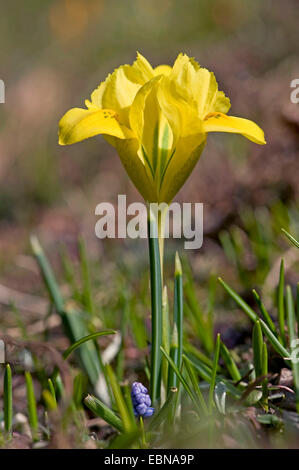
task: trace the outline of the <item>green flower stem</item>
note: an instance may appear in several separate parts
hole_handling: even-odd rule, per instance
[[[151,363],[150,386],[151,397],[153,404],[160,398],[161,380],[161,352],[160,348],[162,343],[162,284],[161,267],[159,246],[158,239],[158,226],[156,218],[153,213],[149,209],[148,218],[148,230],[149,250],[150,272],[151,296],[151,315],[152,330],[151,353]]]

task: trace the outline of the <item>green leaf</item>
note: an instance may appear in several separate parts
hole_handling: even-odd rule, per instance
[[[100,336],[108,335],[117,333],[115,332],[117,331],[109,330],[104,330],[106,331],[97,332],[93,333],[82,338],[77,341],[64,351],[63,356],[64,359],[67,359],[74,350],[75,350],[87,341],[92,340]]]
[[[172,349],[171,356],[178,370],[180,370],[182,363],[183,341],[183,288],[182,269],[178,253],[176,253],[175,262],[175,270],[174,293],[174,336],[177,335],[176,341],[177,340],[176,348],[175,350],[173,344]],[[171,378],[168,391],[172,387],[177,387],[177,377],[172,370]]]
[[[125,432],[124,431],[124,427],[122,422],[120,418],[106,405],[98,399],[92,395],[88,395],[84,400],[85,405],[97,416],[101,417],[105,421],[121,433]]]
[[[213,406],[214,400],[214,392],[216,380],[218,361],[219,363],[220,343],[220,335],[218,332],[215,345],[214,354],[213,365],[212,369],[210,385],[209,392],[209,410],[211,411]]]
[[[275,326],[271,318],[271,317],[267,311],[259,295],[255,289],[252,290],[255,299],[258,305],[264,320],[267,325],[275,336],[278,336],[278,334]]]
[[[85,245],[83,239],[79,238],[79,252],[81,271],[81,275],[83,287],[82,292],[82,303],[85,309],[92,314],[94,313],[93,296],[92,296],[90,279],[88,262],[87,258]]]
[[[189,358],[184,354],[183,357],[183,361],[187,371],[192,384],[193,390],[193,392],[198,402],[198,404],[202,409],[202,410],[205,415],[208,413],[208,409],[206,405],[205,401],[199,386],[199,382],[197,374],[197,372]]]
[[[262,360],[263,342],[263,338],[261,326],[259,321],[257,321],[254,326],[253,329],[252,341],[253,349],[253,356],[255,372],[255,376],[258,377],[263,374],[262,373]]]
[[[83,337],[87,336],[89,332],[84,322],[81,312],[69,305],[66,305],[55,278],[54,274],[47,258],[38,240],[35,236],[31,236],[31,247],[39,267],[51,300],[53,303],[57,312],[62,320],[65,332],[72,343]],[[85,343],[78,351],[78,354],[80,361],[83,366],[90,381],[94,386],[96,385],[100,374],[102,370],[101,361],[98,350],[93,342]]]
[[[263,343],[262,358],[262,375],[267,377],[268,373],[268,355],[267,346],[265,342]],[[263,403],[266,409],[267,412],[268,410],[268,378],[265,378],[262,383],[262,397]]]
[[[131,414],[128,409],[120,387],[118,383],[115,375],[110,365],[108,363],[106,366],[107,374],[109,379],[109,383],[111,387],[113,393],[117,408],[121,416],[125,431],[129,432],[137,426],[134,418],[133,420]]]
[[[4,428],[6,433],[11,437],[12,432],[13,410],[12,384],[12,377],[11,368],[8,363],[5,368],[4,377],[4,388],[3,392],[4,406]]]
[[[287,237],[293,245],[297,248],[299,248],[299,242],[288,232],[284,229],[282,228],[281,230]]]
[[[227,368],[232,378],[235,382],[239,382],[242,378],[237,366],[232,355],[228,349],[222,341],[221,340],[220,347],[220,352],[221,356],[224,361]]]
[[[169,311],[169,307],[167,291],[167,287],[164,286],[162,302],[162,346],[169,355],[170,349],[170,332]],[[165,389],[167,389],[168,373],[168,363],[165,357],[163,355],[162,360],[162,376]]]
[[[26,387],[27,395],[27,399],[28,415],[33,441],[37,441],[38,439],[38,420],[36,400],[35,396],[33,383],[32,378],[30,372],[26,371],[25,374]]]
[[[278,289],[278,320],[281,339],[283,345],[286,346],[285,325],[285,319],[284,298],[284,260],[282,259],[281,258],[280,271]]]
[[[171,358],[166,352],[161,345],[161,350],[167,359],[170,366],[173,370],[177,376],[179,380],[182,384],[188,394],[195,405],[198,412],[198,405],[197,401],[194,396],[187,382],[184,378],[174,362]]]
[[[162,425],[164,421],[166,421],[175,414],[176,402],[178,390],[176,387],[172,387],[169,392],[166,400],[163,406],[159,411],[155,413],[153,418],[150,423],[149,430],[149,431],[153,431],[157,429]]]
[[[220,278],[218,278],[219,281],[229,295],[234,299],[237,304],[248,316],[254,323],[259,319],[261,326],[263,332],[270,342],[275,350],[284,358],[289,357],[289,353],[286,348],[282,345],[269,328],[264,321],[257,316],[257,315],[245,301],[231,288]]]
[[[51,379],[49,377],[48,381],[48,385],[49,391],[51,394],[53,398],[53,402],[55,403],[55,408],[57,405],[56,394],[54,385]]]
[[[296,329],[295,312],[293,298],[291,288],[290,286],[286,286],[286,304],[287,318],[289,337],[291,352],[295,352],[298,348],[299,340],[296,334]],[[299,412],[299,362],[297,358],[291,360],[293,373],[294,382],[296,393],[296,404],[298,414]],[[291,358],[293,355],[291,353]]]

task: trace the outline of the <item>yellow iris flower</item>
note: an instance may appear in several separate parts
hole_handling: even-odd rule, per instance
[[[250,120],[226,115],[230,107],[230,101],[223,92],[218,90],[218,85],[213,73],[202,67],[193,59],[184,54],[179,54],[173,66],[161,65],[154,69],[142,55],[138,54],[134,64],[121,66],[108,76],[91,95],[91,99],[85,101],[86,109],[74,108],[68,111],[61,119],[59,125],[59,144],[64,145],[72,144],[102,133],[109,143],[115,147],[130,178],[145,200],[149,202],[164,202],[169,204],[186,180],[196,164],[204,148],[208,132],[225,132],[241,134],[257,144],[265,144],[264,134],[261,128]]]

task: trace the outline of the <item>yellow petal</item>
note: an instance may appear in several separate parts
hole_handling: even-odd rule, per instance
[[[138,53],[137,58],[133,64],[134,65],[124,65],[118,68],[106,78],[105,82],[100,85],[98,89],[94,91],[91,97],[92,103],[102,108],[114,109],[119,115],[121,122],[128,126],[129,109],[139,89],[148,81],[154,77],[154,73],[152,67],[142,55]]]
[[[221,112],[226,113],[230,107],[230,100],[225,96],[223,92],[218,91],[218,85],[214,74],[203,68],[193,59],[184,54],[180,54],[175,61],[172,72],[169,76],[169,79],[172,83],[172,92],[175,98],[183,100],[195,109],[197,110],[198,118],[203,119],[208,113],[215,112]]]
[[[140,147],[138,141],[135,139],[122,140],[114,138],[108,137],[108,141],[115,147],[123,165],[132,182],[145,200],[149,202],[155,202],[158,200],[157,189],[155,183],[145,164],[142,157],[140,159],[139,152]]]
[[[168,76],[171,73],[172,69],[173,68],[168,65],[163,65],[165,64],[161,65],[160,65],[154,68],[154,73],[156,76],[160,75],[164,75]]]
[[[187,179],[193,170],[201,155],[206,143],[206,134],[195,134],[178,139],[176,147],[163,178],[159,195],[159,202],[163,202],[170,203]]]
[[[253,121],[237,117],[230,116],[220,113],[212,113],[207,115],[203,122],[203,125],[205,132],[221,132],[236,133],[241,134],[245,137],[254,142],[258,144],[266,144],[263,130],[256,124]]]
[[[105,109],[89,109],[73,108],[66,113],[59,122],[59,145],[65,145],[72,144],[94,136],[100,134],[106,134],[117,137],[120,139],[129,139],[134,138],[134,135],[130,129],[120,123],[117,119],[117,115],[114,111]]]
[[[171,128],[159,104],[157,97],[157,91],[161,77],[159,75],[147,83],[139,90],[133,103],[130,112],[130,126],[140,142],[140,151],[144,160],[150,171],[152,178],[155,182],[158,192],[162,177],[172,153],[173,143],[173,136]]]

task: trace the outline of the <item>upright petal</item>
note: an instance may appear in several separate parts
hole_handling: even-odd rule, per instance
[[[186,102],[196,110],[199,118],[203,119],[205,115],[211,112],[217,111],[225,113],[230,109],[230,101],[224,94],[218,90],[218,85],[214,74],[203,68],[193,59],[184,54],[180,54],[176,60],[169,78],[172,83],[172,92],[175,98],[183,100]]]
[[[130,111],[130,126],[140,142],[140,146],[139,153],[141,153],[144,160],[150,171],[152,178],[155,182],[158,192],[160,187],[162,176],[173,151],[173,135],[172,130],[160,106],[157,96],[157,91],[161,77],[158,76],[143,86],[137,94]]]
[[[224,132],[241,134],[248,139],[258,144],[266,144],[263,130],[256,124],[252,121],[247,119],[236,117],[230,116],[220,113],[212,113],[207,115],[204,121],[203,120],[203,125],[205,132]]]
[[[105,81],[92,95],[91,100],[100,107],[105,108],[113,109],[117,111],[121,120],[124,124],[128,125],[129,121],[129,109],[139,89],[148,81],[153,78],[154,74],[153,70],[150,64],[142,55],[138,53],[137,58],[133,64],[134,65],[124,65],[116,69],[112,74],[107,77]]]

